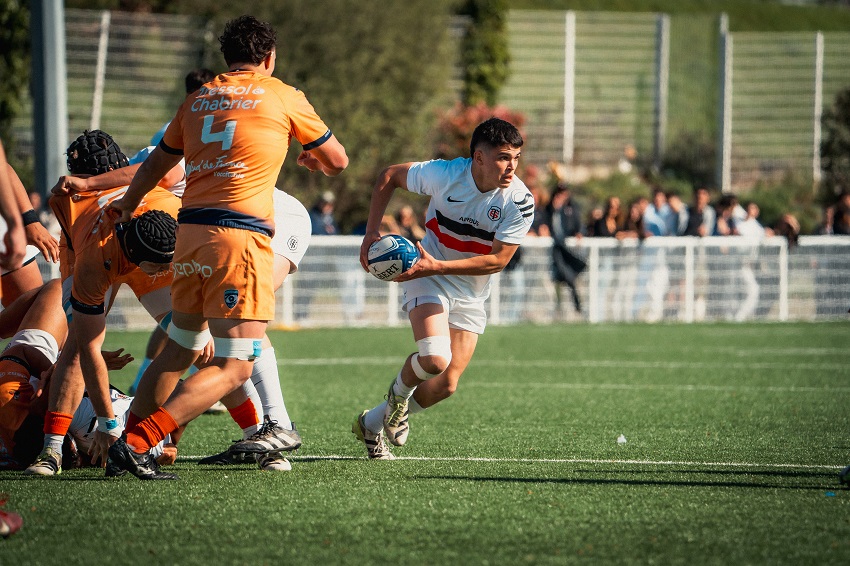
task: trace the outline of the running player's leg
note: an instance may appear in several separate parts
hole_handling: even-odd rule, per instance
[[[396,430],[390,440],[395,444],[402,445],[406,439],[408,408],[408,400],[418,386],[426,380],[441,374],[448,366],[451,355],[445,349],[450,346],[448,311],[441,301],[435,297],[412,301],[407,305],[414,305],[409,311],[410,322],[419,351],[409,355],[389,389],[385,402],[362,414],[352,428],[355,435],[366,444],[368,456],[373,459],[386,459],[390,457],[389,450],[384,443],[385,417],[394,423],[391,428],[399,428],[403,430],[403,434],[396,436]]]
[[[451,337],[452,359],[447,369],[439,375],[420,384],[413,393],[410,404],[410,413],[417,413],[447,398],[455,393],[461,376],[469,364],[476,348],[479,334],[455,328],[450,328]]]

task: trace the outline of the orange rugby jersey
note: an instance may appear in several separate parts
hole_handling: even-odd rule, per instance
[[[166,152],[184,155],[186,164],[187,185],[182,198],[183,204],[178,221],[182,223],[205,224],[248,229],[272,235],[274,228],[273,191],[292,136],[308,150],[319,146],[331,137],[331,133],[301,91],[274,78],[247,71],[222,73],[186,99],[167,129],[159,146]]]
[[[115,217],[105,210],[106,205],[126,194],[127,186],[107,190],[78,192],[67,196],[51,196],[49,203],[61,226],[60,249],[60,271],[63,280],[75,274],[71,291],[71,300],[75,310],[89,314],[103,314],[106,293],[116,280],[138,268],[125,257],[115,236]],[[157,187],[147,194],[134,213],[136,217],[149,210],[156,209],[165,211],[176,218],[180,205],[180,199],[165,189]]]

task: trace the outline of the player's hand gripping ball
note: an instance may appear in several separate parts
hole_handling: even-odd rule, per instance
[[[377,278],[383,281],[392,281],[409,269],[420,259],[420,255],[415,245],[407,239],[399,235],[391,234],[382,237],[371,245],[368,251],[368,269]]]

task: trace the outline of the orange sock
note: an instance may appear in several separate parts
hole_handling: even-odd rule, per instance
[[[46,434],[65,436],[69,429],[73,416],[72,414],[48,411],[45,416],[43,432]]]
[[[131,432],[128,432],[126,442],[136,453],[143,453],[149,450],[165,438],[168,434],[177,429],[179,425],[164,407],[160,407],[156,412],[136,425]]]
[[[129,432],[138,424],[143,420],[130,410],[128,414],[126,423],[125,424],[125,431]]]
[[[245,402],[234,408],[228,410],[233,419],[242,430],[252,427],[256,427],[259,423],[259,418],[253,403],[249,398]]]

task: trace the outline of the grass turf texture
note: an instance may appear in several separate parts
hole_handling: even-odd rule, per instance
[[[802,324],[554,326],[487,329],[455,397],[413,418],[411,437],[395,462],[369,462],[348,430],[358,412],[378,403],[413,341],[407,329],[317,330],[271,334],[279,356],[286,403],[305,440],[288,473],[261,472],[254,466],[199,467],[194,460],[222,449],[239,433],[227,415],[202,416],[188,428],[181,445],[177,482],[140,482],[130,477],[107,480],[96,470],[68,470],[55,479],[25,478],[18,473],[0,472],[0,491],[8,495],[7,508],[24,516],[23,530],[0,544],[0,564],[114,564],[433,563],[694,563],[847,564],[850,559],[850,490],[840,488],[836,473],[850,462],[850,325],[844,323]],[[136,333],[110,334],[107,343],[141,356],[147,336]],[[139,363],[111,376],[118,387],[128,386]]]

